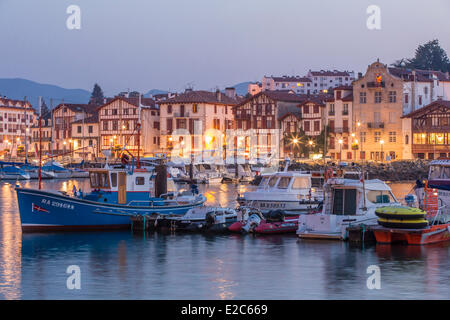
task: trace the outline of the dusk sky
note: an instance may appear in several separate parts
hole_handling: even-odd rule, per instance
[[[197,89],[212,89],[236,84],[240,82],[261,80],[263,75],[304,75],[310,69],[335,69],[365,72],[367,65],[377,59],[389,64],[402,57],[412,57],[417,46],[435,38],[439,39],[441,46],[450,54],[450,0],[411,0],[407,1],[377,0],[322,0],[318,1],[282,0],[93,0],[78,1],[52,0],[0,0],[0,78],[22,78],[69,88],[80,88],[90,90],[95,82],[99,83],[108,96],[129,89],[145,92],[154,88],[181,92],[190,82]],[[81,9],[81,30],[70,30],[65,26],[68,15],[65,8],[76,3]],[[373,4],[381,7],[381,30],[368,30],[366,8]]]

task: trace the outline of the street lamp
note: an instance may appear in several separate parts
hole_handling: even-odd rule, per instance
[[[343,161],[342,160],[342,148],[343,140],[341,139],[339,139],[338,142],[340,146],[340,155],[339,160]]]
[[[383,154],[383,150],[384,140],[381,139],[380,141],[381,151],[380,155],[381,161],[382,163],[383,161],[383,157],[384,159]]]
[[[309,147],[309,155],[311,153],[312,145],[313,145],[313,141],[311,140],[308,141]]]
[[[292,141],[292,142],[294,145],[293,152],[294,150],[293,154],[294,152],[294,160],[295,158],[296,153],[295,150],[296,148],[299,142],[300,141],[296,138],[295,137]]]

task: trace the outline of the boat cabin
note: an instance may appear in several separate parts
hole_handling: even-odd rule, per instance
[[[275,174],[265,176],[264,175],[257,189],[270,189],[289,190],[293,190],[308,189],[312,188],[311,178],[311,174],[307,174],[292,172],[280,172]]]
[[[155,184],[154,182],[155,176],[154,172],[143,169],[135,169],[131,172],[121,169],[94,169],[89,171],[90,185],[92,191],[97,194],[101,194],[104,202],[110,202],[122,204],[128,203],[130,201],[148,200],[155,197]],[[172,179],[167,179],[167,192],[176,192],[177,189]]]
[[[354,215],[365,214],[364,208],[388,205],[398,203],[391,190],[385,183],[377,179],[366,181],[363,187],[363,183],[358,180],[348,179],[331,179],[325,186],[325,203],[323,211],[335,215]]]

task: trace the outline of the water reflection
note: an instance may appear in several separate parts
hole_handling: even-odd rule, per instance
[[[448,280],[450,276],[449,259],[450,247],[449,243],[424,247],[416,246],[382,246],[350,247],[347,243],[330,241],[306,241],[297,239],[295,235],[267,236],[237,235],[165,234],[124,231],[106,232],[21,234],[14,185],[0,182],[0,238],[0,298],[5,299],[230,299],[372,299],[450,298]],[[238,193],[254,187],[220,184],[200,187],[201,192],[207,192],[209,205],[233,206]],[[367,268],[370,264],[380,266],[382,274],[382,290],[370,290],[366,288]],[[67,290],[66,285],[67,275],[66,270],[69,265],[77,265],[81,267],[82,290]],[[70,181],[65,182],[59,181],[44,181],[46,189],[64,189],[70,192],[74,185],[84,191],[88,188],[86,180]],[[411,184],[391,186],[397,197],[401,198],[410,191]],[[25,186],[37,186],[37,182],[29,181],[19,183]]]

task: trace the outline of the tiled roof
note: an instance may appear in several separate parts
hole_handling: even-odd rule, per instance
[[[110,104],[114,102],[114,101],[121,100],[126,102],[137,107],[139,107],[139,99],[140,98],[136,97],[127,98],[125,97],[118,96],[114,98],[110,98],[106,100],[106,103],[100,106],[96,106],[96,111],[97,111],[105,106]],[[141,98],[141,106],[151,108],[157,109],[158,107],[155,102],[156,101],[151,98]]]
[[[74,112],[76,113],[81,112],[91,113],[95,112],[95,111],[98,106],[93,104],[74,104],[60,103],[60,104],[56,106],[53,110],[54,111],[58,109],[63,107],[69,109]]]
[[[353,101],[353,93],[349,93],[349,94],[342,98],[342,101]]]
[[[408,118],[429,112],[431,110],[436,107],[441,107],[448,108],[450,112],[450,101],[446,100],[437,100],[433,102],[406,115],[402,116],[402,118]]]
[[[289,76],[275,77],[271,76],[272,79],[277,82],[311,82],[311,80],[310,79],[306,77],[294,76]]]
[[[91,116],[84,119],[84,123],[87,124],[98,123],[98,113],[96,113]],[[83,119],[78,119],[80,120],[74,121],[73,120],[72,124],[83,123]]]
[[[416,73],[416,81],[423,82],[429,82],[433,81],[434,75],[438,81],[450,81],[449,75],[440,71],[413,69],[393,67],[387,68],[391,74],[400,78],[406,81],[413,81],[412,74],[414,70]]]
[[[239,99],[234,99],[230,97],[223,93],[219,93],[207,91],[200,90],[198,91],[187,91],[175,97],[159,102],[159,104],[164,104],[187,103],[199,103],[220,104],[235,105],[239,103]]]
[[[314,76],[350,76],[350,73],[347,71],[342,71],[334,70],[332,71],[328,70],[312,71],[310,70],[311,75]]]

